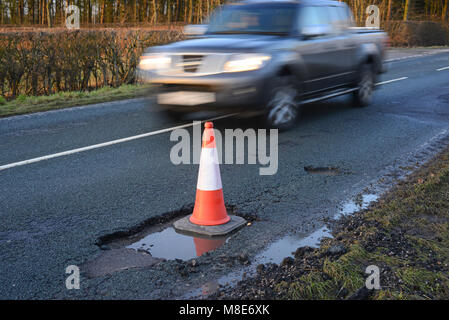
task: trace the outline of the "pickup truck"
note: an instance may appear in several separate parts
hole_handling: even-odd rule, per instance
[[[146,49],[139,62],[138,73],[143,81],[151,83],[152,95],[157,105],[170,116],[178,119],[187,113],[207,110],[222,112],[255,112],[262,116],[267,126],[280,129],[289,129],[300,116],[303,104],[351,93],[356,106],[365,106],[370,103],[375,85],[377,75],[383,71],[383,61],[388,40],[387,34],[379,30],[354,27],[352,12],[344,2],[320,0],[260,1],[248,0],[219,7],[212,15],[204,33],[193,38],[170,44]]]

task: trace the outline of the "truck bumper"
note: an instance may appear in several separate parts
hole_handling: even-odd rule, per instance
[[[148,83],[152,84],[150,93],[156,104],[162,109],[170,109],[185,112],[210,111],[229,112],[227,111],[236,112],[255,111],[264,107],[264,101],[267,83],[267,78],[264,73],[252,71],[253,72],[244,72],[237,74],[220,74],[207,76],[189,77],[168,77],[156,76],[148,74],[144,75],[140,74],[141,79]],[[202,103],[197,103],[193,100],[187,98],[184,105],[182,95],[194,97],[196,93],[202,94],[207,93],[213,97],[213,101]],[[160,98],[167,94],[172,94],[179,95],[180,99],[174,104],[170,104]]]

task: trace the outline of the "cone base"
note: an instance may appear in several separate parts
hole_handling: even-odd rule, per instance
[[[229,215],[230,220],[227,223],[219,225],[206,226],[195,224],[190,221],[190,216],[185,217],[175,222],[173,225],[176,230],[185,233],[195,235],[195,234],[200,235],[211,237],[218,236],[224,236],[242,227],[246,224],[246,220],[241,217]]]

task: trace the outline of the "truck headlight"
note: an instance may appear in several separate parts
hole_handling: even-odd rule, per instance
[[[150,54],[146,55],[143,55],[140,60],[139,64],[139,68],[146,71],[151,71],[164,69],[168,69],[171,65],[172,60],[170,56],[165,55],[161,54]]]
[[[226,72],[239,72],[256,70],[262,68],[271,58],[271,56],[264,54],[240,54],[232,57],[224,64],[223,71]]]

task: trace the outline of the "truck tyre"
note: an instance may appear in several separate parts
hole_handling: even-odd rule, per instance
[[[299,87],[293,76],[282,76],[275,78],[267,89],[268,93],[265,116],[265,122],[268,127],[272,128],[276,128],[280,130],[287,130],[292,127],[300,116],[301,112],[301,108],[299,105]]]
[[[365,64],[361,66],[358,76],[357,86],[357,90],[353,92],[353,101],[355,107],[363,107],[368,105],[371,103],[374,90],[375,76],[372,64]]]

